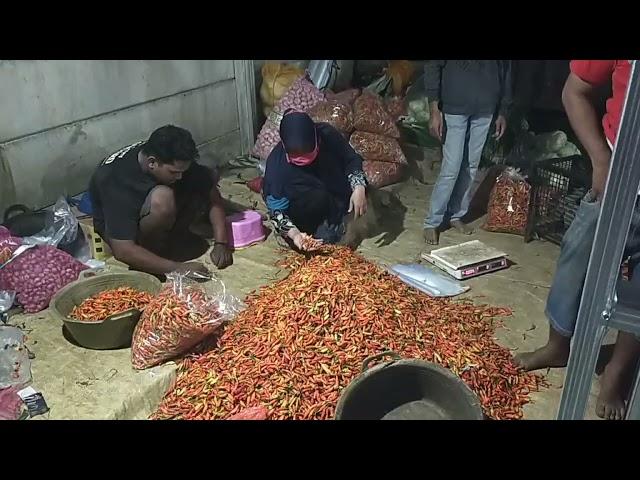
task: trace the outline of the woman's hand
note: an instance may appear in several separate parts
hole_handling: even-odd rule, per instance
[[[291,229],[288,233],[289,238],[293,241],[294,245],[301,251],[309,251],[311,247],[316,247],[321,245],[323,241],[314,238],[307,234],[301,232],[297,229]]]
[[[354,212],[354,219],[365,214],[367,210],[367,204],[365,186],[356,186],[350,198],[349,213]]]

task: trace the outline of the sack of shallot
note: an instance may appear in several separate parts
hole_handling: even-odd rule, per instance
[[[270,114],[259,134],[252,153],[264,161],[267,158],[275,146],[280,142],[279,131],[279,126],[282,116],[288,109],[292,109],[304,112],[325,99],[324,94],[306,77],[301,77],[296,80],[287,91]]]

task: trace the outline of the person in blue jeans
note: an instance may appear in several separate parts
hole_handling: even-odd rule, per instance
[[[563,93],[563,102],[572,127],[589,156],[593,167],[592,187],[580,204],[575,218],[564,236],[554,278],[550,289],[545,312],[550,324],[548,341],[544,346],[532,352],[523,353],[515,357],[515,362],[526,371],[567,366],[571,345],[571,338],[575,328],[600,210],[600,199],[605,190],[613,146],[616,140],[631,71],[631,60],[573,60],[571,64],[571,72],[566,82]],[[619,332],[612,356],[605,368],[600,383],[600,390],[596,405],[596,414],[602,418],[614,420],[625,418],[625,402],[640,354],[640,341],[631,333]],[[629,260],[629,276],[632,286],[640,291],[640,196],[634,210],[623,257]],[[601,123],[592,100],[600,86],[612,82],[612,97],[607,103],[607,112]]]
[[[447,220],[452,227],[464,234],[472,234],[472,229],[461,221],[468,211],[471,200],[471,186],[475,178],[493,118],[497,112],[495,138],[501,139],[506,129],[505,116],[512,101],[511,64],[510,60],[435,60],[427,63],[425,67],[426,93],[430,102],[430,133],[442,142],[444,140],[441,171],[431,196],[430,207],[424,222],[424,236],[427,243],[434,245],[439,243],[439,230]]]

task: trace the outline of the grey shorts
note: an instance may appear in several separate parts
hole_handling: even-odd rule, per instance
[[[574,331],[581,299],[584,282],[593,244],[600,208],[600,202],[594,199],[590,191],[581,202],[576,215],[565,235],[562,244],[559,258],[547,301],[546,313],[551,325],[555,331],[566,337],[571,337]],[[625,248],[624,257],[629,259],[629,267],[632,284],[640,290],[640,199],[636,204]]]

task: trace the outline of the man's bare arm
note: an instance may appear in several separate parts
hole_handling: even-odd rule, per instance
[[[596,93],[597,87],[582,80],[571,72],[565,84],[562,95],[563,104],[569,118],[571,126],[590,157],[593,168],[592,190],[598,199],[604,191],[608,175],[611,151],[607,144],[602,125],[594,104],[594,97]]]
[[[226,244],[228,240],[227,236],[226,221],[226,215],[222,197],[217,187],[214,186],[210,194],[211,208],[209,214],[209,219],[214,231],[214,238],[216,243],[222,243]]]

